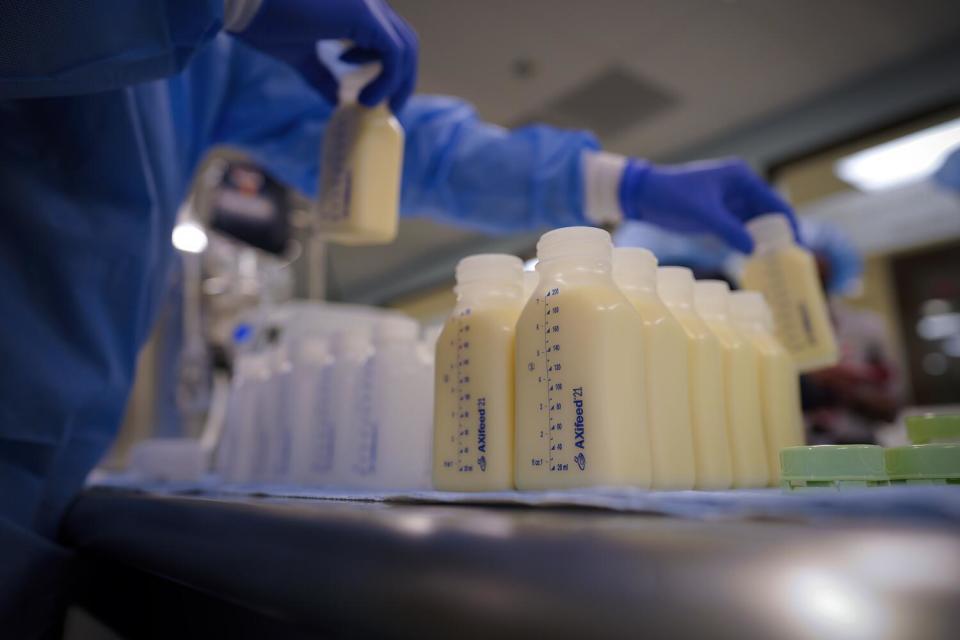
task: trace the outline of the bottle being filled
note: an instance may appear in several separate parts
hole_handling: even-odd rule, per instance
[[[691,270],[681,267],[662,267],[657,270],[658,294],[686,333],[690,400],[696,467],[696,488],[707,490],[729,489],[733,484],[733,471],[730,442],[727,423],[724,378],[724,361],[722,348],[718,339],[694,309],[694,280]]]
[[[656,285],[657,258],[647,249],[622,247],[613,249],[613,276],[616,284],[641,316],[643,330],[643,356],[646,383],[641,392],[646,405],[653,471],[652,488],[665,490],[693,489],[696,479],[689,382],[687,337],[682,327],[657,294]]]
[[[437,342],[435,379],[433,484],[435,489],[453,491],[496,491],[513,489],[514,483],[514,355],[516,323],[524,303],[522,261],[515,256],[499,254],[482,254],[463,258],[456,267],[456,305]]]
[[[804,445],[804,431],[800,398],[799,379],[796,367],[790,355],[773,335],[774,324],[771,312],[762,295],[753,291],[738,291],[731,295],[732,315],[737,326],[759,355],[759,386],[771,487],[779,485],[780,479],[779,453],[783,448]]]
[[[745,264],[742,277],[744,288],[762,292],[772,311],[778,339],[793,357],[800,372],[806,372],[834,365],[838,359],[838,352],[826,302],[813,255],[795,242],[793,231],[786,217],[781,214],[768,214],[749,221],[746,225],[755,243],[755,251]]]
[[[539,283],[518,320],[516,344],[516,487],[525,490],[565,488],[605,485],[650,487],[652,473],[646,410],[642,400],[644,379],[642,338],[643,326],[638,313],[615,285],[611,272],[612,244],[608,233],[598,228],[572,227],[550,231],[541,237],[537,246]]]
[[[729,287],[726,282],[715,280],[704,280],[696,283],[694,290],[695,308],[722,345],[724,360],[724,378],[728,424],[734,473],[734,486],[739,488],[762,487],[768,484],[769,474],[759,394],[757,388],[758,372],[758,355],[753,347],[732,324],[729,309]]]
[[[398,224],[400,187],[405,133],[385,102],[370,109],[356,102],[360,90],[380,72],[380,64],[369,64],[340,79],[339,104],[326,126],[321,157],[319,192],[314,219],[315,227],[325,238],[341,244],[356,245],[387,244],[396,238]]]

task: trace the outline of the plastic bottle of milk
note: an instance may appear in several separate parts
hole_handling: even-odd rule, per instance
[[[333,361],[327,338],[310,336],[303,339],[295,352],[291,396],[292,443],[290,480],[300,484],[317,486],[327,480],[333,469],[334,443],[335,432],[330,424],[321,420],[323,403],[333,401],[327,388],[331,382],[328,370]]]
[[[792,355],[801,373],[834,365],[838,359],[838,352],[829,314],[813,256],[795,243],[792,229],[786,217],[781,214],[768,214],[749,221],[747,227],[755,242],[755,252],[745,264],[742,278],[744,287],[763,293],[773,313],[777,335],[781,343]]]
[[[523,289],[522,298],[525,304],[530,298],[537,287],[539,281],[539,277],[536,271],[525,271],[523,273]]]
[[[437,343],[435,384],[433,485],[435,489],[457,491],[495,491],[512,489],[514,485],[514,348],[516,323],[524,304],[522,261],[515,256],[499,254],[483,254],[466,257],[456,267],[456,285],[457,303]]]
[[[646,384],[643,390],[647,411],[653,470],[652,486],[656,489],[693,489],[696,479],[689,383],[687,338],[682,327],[659,297],[656,290],[657,258],[647,249],[622,247],[613,249],[613,274],[615,282],[640,315],[643,325],[643,341]]]
[[[358,425],[344,453],[349,459],[350,484],[368,488],[398,490],[429,488],[432,456],[432,390],[431,367],[423,358],[418,347],[419,325],[414,319],[398,316],[381,319],[374,329],[374,354],[365,364],[361,389]]]
[[[755,350],[735,328],[729,316],[729,288],[726,282],[714,280],[697,281],[694,289],[696,310],[720,341],[724,354],[724,375],[726,398],[728,430],[730,437],[735,487],[761,487],[767,484],[769,476],[758,385],[758,356]]]
[[[329,476],[329,484],[342,487],[351,485],[353,476],[352,465],[355,451],[360,447],[359,407],[362,399],[365,366],[373,351],[370,333],[367,329],[352,328],[334,334],[331,345],[334,362],[328,369],[330,381],[326,388],[330,395],[321,395],[320,419],[322,431],[332,434],[334,452],[333,469]]]
[[[688,343],[688,363],[690,402],[692,416],[696,467],[696,489],[729,489],[733,483],[733,470],[729,434],[727,429],[723,352],[718,339],[694,310],[694,280],[691,270],[681,267],[660,267],[657,273],[658,293],[684,329]]]
[[[516,486],[520,489],[545,489],[608,485],[650,486],[652,476],[646,413],[642,398],[644,379],[641,318],[613,281],[611,274],[612,245],[609,234],[601,229],[573,226],[544,233],[537,245],[539,285],[518,319],[516,351]]]
[[[734,320],[741,332],[753,345],[759,355],[759,385],[771,486],[779,485],[780,478],[779,453],[782,448],[804,445],[804,435],[798,374],[792,358],[773,334],[773,317],[761,293],[751,291],[737,291],[731,295],[731,309]]]
[[[333,241],[350,245],[385,244],[393,241],[397,234],[400,186],[405,133],[385,102],[371,108],[356,103],[360,89],[380,72],[380,64],[365,65],[360,70],[341,79],[340,102],[326,126],[321,159],[321,174],[315,220],[316,228],[326,237]]]

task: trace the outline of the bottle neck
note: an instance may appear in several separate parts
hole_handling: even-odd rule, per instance
[[[599,259],[587,259],[577,256],[573,256],[542,260],[537,263],[536,270],[540,278],[541,287],[544,280],[558,277],[569,278],[599,279],[612,281],[612,261]]]
[[[693,311],[694,309],[692,302],[688,299],[678,298],[673,299],[660,295],[661,298],[666,306],[671,309],[676,309],[688,311]]]
[[[523,288],[519,282],[479,282],[475,281],[456,285],[455,290],[457,297],[457,307],[496,302],[504,304],[521,304]]]
[[[621,278],[617,278],[615,273],[614,278],[617,285],[623,292],[628,293],[648,295],[657,296],[655,282],[650,282],[640,279],[629,279],[625,280]]]

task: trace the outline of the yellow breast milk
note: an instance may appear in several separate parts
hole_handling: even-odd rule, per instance
[[[379,71],[379,65],[371,65],[356,76],[342,79],[340,103],[326,126],[321,157],[319,197],[315,210],[314,225],[323,236],[334,242],[353,245],[386,244],[395,240],[398,225],[400,185],[405,133],[385,103],[369,108],[357,103],[356,98],[360,88]]]
[[[520,489],[545,489],[608,485],[649,487],[652,476],[646,410],[642,400],[644,379],[642,336],[643,326],[639,315],[615,284],[611,275],[612,246],[608,232],[595,228],[573,227],[546,232],[537,245],[539,284],[518,319],[516,345],[516,486]]]
[[[733,470],[729,435],[727,425],[724,374],[724,358],[720,342],[694,309],[694,280],[691,270],[681,267],[660,267],[657,272],[658,293],[685,331],[687,342],[689,389],[696,467],[696,489],[729,489],[733,483]]]
[[[754,219],[746,224],[755,242],[755,252],[745,264],[742,279],[745,288],[758,291],[763,294],[773,313],[777,337],[781,343],[792,355],[800,372],[807,372],[836,364],[838,357],[836,342],[814,258],[809,252],[795,243],[792,230],[785,216],[778,214],[768,214]]]
[[[435,375],[433,484],[436,489],[455,491],[491,491],[512,489],[514,485],[514,343],[516,323],[523,306],[523,276],[521,260],[515,256],[496,254],[480,254],[462,259],[456,269],[456,285],[457,303],[437,342]]]
[[[759,356],[759,386],[771,487],[779,485],[780,479],[779,453],[782,448],[805,444],[800,399],[799,379],[796,367],[790,355],[773,335],[773,317],[761,293],[751,291],[739,291],[731,294],[731,310],[734,321],[744,336],[754,347]]]
[[[758,356],[755,350],[732,324],[729,313],[729,286],[723,281],[705,280],[696,282],[694,290],[695,308],[719,341],[723,350],[725,395],[726,399],[728,432],[730,437],[735,487],[762,487],[768,483],[769,476],[758,385]]]
[[[656,288],[657,258],[647,249],[622,247],[613,250],[613,271],[614,281],[640,315],[643,328],[643,355],[646,385],[642,390],[646,406],[653,472],[652,486],[656,489],[693,489],[695,482],[696,466],[695,462],[690,398],[688,360],[688,340],[683,328],[659,297]]]

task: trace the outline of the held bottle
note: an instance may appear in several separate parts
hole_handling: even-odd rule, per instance
[[[656,289],[657,258],[647,249],[622,247],[613,249],[613,273],[614,281],[640,315],[643,326],[643,354],[646,384],[642,392],[646,404],[653,470],[652,486],[656,489],[693,489],[695,482],[695,464],[690,400],[687,337],[682,327],[658,296]]]
[[[744,287],[763,293],[772,311],[778,339],[793,357],[800,372],[806,372],[837,364],[838,353],[828,309],[814,259],[810,252],[795,243],[792,229],[786,217],[780,214],[768,214],[749,221],[747,227],[755,242],[755,251],[745,264],[742,278]]]
[[[790,355],[773,335],[773,317],[761,293],[750,291],[738,291],[731,294],[731,307],[734,320],[743,335],[754,347],[759,356],[759,385],[771,486],[777,486],[780,481],[780,466],[779,453],[783,448],[804,445],[804,434],[800,398],[799,380],[796,367]]]
[[[531,299],[527,302],[517,324],[516,365],[516,486],[520,489],[548,489],[605,485],[650,487],[652,473],[646,412],[642,399],[644,377],[641,317],[615,285],[611,273],[612,244],[608,233],[597,228],[569,227],[544,233],[537,245],[539,283]]]
[[[726,282],[715,280],[704,280],[696,283],[694,290],[695,308],[719,341],[724,353],[724,378],[727,413],[727,422],[731,445],[735,487],[761,487],[767,485],[769,476],[766,448],[762,423],[762,414],[758,389],[758,357],[755,350],[734,327],[729,315],[729,288]]]
[[[395,240],[398,224],[400,187],[405,133],[385,102],[371,108],[358,104],[357,99],[360,89],[379,73],[380,64],[363,66],[356,72],[341,79],[340,103],[326,126],[321,157],[319,193],[315,211],[315,227],[325,237],[334,242],[351,245],[387,244]]]
[[[681,267],[660,267],[657,272],[658,293],[685,331],[687,340],[689,386],[696,466],[696,488],[712,490],[729,489],[733,483],[733,471],[730,442],[727,426],[723,353],[720,342],[694,309],[694,280],[691,270]]]
[[[513,489],[514,483],[514,348],[516,323],[523,306],[522,289],[523,281],[522,262],[515,255],[483,254],[466,257],[456,267],[456,285],[457,303],[437,342],[435,383],[433,484],[435,489],[455,491],[492,491]]]

